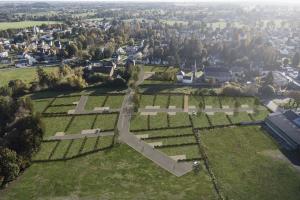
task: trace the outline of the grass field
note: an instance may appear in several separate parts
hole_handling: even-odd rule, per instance
[[[211,121],[212,125],[216,126],[217,125],[225,125],[230,124],[229,120],[227,118],[225,113],[217,112],[219,113],[214,113],[214,115],[209,115],[209,117]]]
[[[207,152],[211,167],[214,172],[224,194],[227,199],[245,199],[249,200],[264,199],[274,199],[278,200],[285,199],[293,200],[299,199],[300,193],[300,173],[291,167],[284,161],[275,157],[278,151],[278,149],[271,138],[257,127],[250,126],[252,127],[227,128],[203,131],[201,135],[201,139]],[[265,152],[272,152],[274,157],[267,156]]]
[[[70,140],[55,141],[47,142],[42,143],[41,150],[35,155],[34,160],[50,160],[61,159],[72,158],[72,157],[87,153],[98,150],[103,148],[108,147],[112,144],[113,138],[113,136],[106,136],[104,137],[100,137],[86,138]]]
[[[35,81],[37,77],[36,74],[36,68],[20,68],[18,69],[9,69],[1,70],[0,73],[0,86],[2,86],[6,84],[11,80],[19,79],[25,82],[26,83],[28,83],[32,81]],[[56,70],[58,68],[56,67],[43,67],[43,69],[47,72],[51,72]]]
[[[13,29],[18,29],[27,28],[35,26],[39,26],[43,24],[59,24],[62,22],[54,21],[23,21],[19,22],[0,22],[0,30]]]
[[[108,97],[106,96],[102,95],[104,96],[90,96],[89,95],[88,100],[85,106],[86,111],[87,110],[92,110],[96,107],[102,107],[104,105],[105,99]]]
[[[183,155],[185,155],[187,159],[194,158],[198,158],[200,157],[199,150],[197,145],[189,145],[189,146],[171,147],[163,148],[159,148],[159,150],[165,153],[170,156]]]
[[[148,128],[148,124],[147,119],[148,121],[148,116],[142,115],[140,115],[140,113],[135,114],[137,115],[132,116],[130,125],[130,129],[133,130],[147,129]]]
[[[176,129],[171,129],[157,130],[145,131],[139,132],[135,132],[136,135],[147,134],[148,134],[149,137],[166,136],[182,135],[186,135],[193,134],[192,129],[190,128],[180,128]]]
[[[183,199],[188,200],[192,200],[196,199],[203,200],[207,200],[218,199],[213,188],[209,177],[204,169],[197,175],[192,172],[184,176],[179,178],[159,167],[151,161],[145,158],[135,151],[125,145],[121,145],[110,150],[93,154],[72,160],[63,162],[55,162],[34,164],[22,175],[20,179],[13,184],[5,191],[1,195],[3,199],[19,199],[28,200],[43,199],[47,200],[54,199],[118,199],[129,200],[136,199],[143,200],[166,199],[179,200]]]
[[[154,97],[156,96],[152,95],[140,95],[140,108],[145,108],[147,106],[151,106],[153,105]]]
[[[206,116],[205,117],[205,113],[198,113],[196,116],[194,115],[191,116],[194,127],[195,128],[200,128],[209,127],[210,125]]]
[[[42,122],[44,123],[45,127],[45,131],[44,138],[51,137],[49,136],[53,136],[57,133],[55,132],[64,132],[72,117],[71,116],[69,117],[63,116],[61,117],[46,117],[42,118]]]
[[[157,113],[157,115],[150,116],[150,129],[157,128],[161,128],[166,127],[168,126],[167,117],[167,113]]]
[[[154,105],[156,106],[160,106],[160,108],[167,108],[168,104],[167,106],[168,102],[168,97],[169,99],[168,95],[157,95],[155,99]]]
[[[176,108],[182,108],[183,106],[183,95],[171,95],[170,99],[170,103],[169,106],[176,106]]]
[[[190,120],[189,119],[189,115],[186,113],[176,113],[176,115],[170,115],[169,117],[170,123],[170,127],[187,126],[191,126]]]

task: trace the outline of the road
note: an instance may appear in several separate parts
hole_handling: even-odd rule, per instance
[[[132,100],[133,92],[131,89],[128,89],[123,102],[122,105],[117,126],[119,131],[120,137],[119,139],[140,153],[147,158],[151,160],[158,165],[164,169],[168,171],[174,175],[179,177],[191,171],[192,169],[192,164],[190,163],[178,162],[169,157],[169,156],[154,148],[145,142],[136,137],[134,134],[130,133],[130,120],[133,110]],[[142,68],[137,83],[137,86],[143,82],[144,73]]]

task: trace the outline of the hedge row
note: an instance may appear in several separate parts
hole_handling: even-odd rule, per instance
[[[46,112],[46,111],[52,104],[56,99],[56,97],[54,97],[47,105],[42,112],[42,114]]]
[[[65,128],[64,132],[66,133],[71,125],[75,118],[73,115],[71,119]]]
[[[198,130],[194,132],[196,140],[197,146],[198,144],[199,152],[203,158],[205,166],[212,180],[214,188],[217,194],[219,199],[221,200],[225,200],[221,192],[221,190],[217,182],[216,176],[214,174],[210,166],[209,162],[208,157],[204,149],[204,146],[203,148],[200,140],[198,132],[200,131]]]
[[[162,145],[156,145],[153,147],[158,148],[164,148],[175,147],[188,146],[197,145],[197,143],[193,142],[189,142],[191,143],[184,143],[176,144]]]
[[[48,107],[57,107],[70,106],[76,106],[73,104],[58,104],[56,105],[51,105]]]
[[[201,157],[196,157],[192,158],[182,159],[177,160],[177,162],[187,162],[198,161],[205,160]]]
[[[52,150],[48,158],[48,159],[52,159],[51,158],[55,152],[59,145],[61,141],[58,141],[55,146]]]
[[[233,123],[231,119],[227,114],[226,117],[230,124],[232,125]]]

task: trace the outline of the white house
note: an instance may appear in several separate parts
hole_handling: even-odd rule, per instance
[[[176,76],[176,77],[178,81],[182,81],[184,76],[185,76],[185,73],[182,71],[181,71],[177,73]]]

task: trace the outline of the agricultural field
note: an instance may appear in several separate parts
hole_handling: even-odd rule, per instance
[[[25,82],[26,83],[30,83],[31,81],[35,81],[37,78],[36,72],[36,68],[33,67],[31,68],[8,69],[4,69],[0,71],[0,86],[2,86],[6,84],[11,80],[19,79]],[[43,67],[43,69],[47,72],[52,72],[58,69],[56,68],[58,67]]]
[[[206,130],[201,132],[200,136],[209,160],[212,169],[224,194],[225,198],[232,199],[257,199],[298,199],[300,192],[300,174],[291,164],[280,158],[281,153],[278,148],[273,139],[259,127],[253,126],[248,127],[228,128]]]
[[[23,21],[19,22],[0,22],[0,30],[13,29],[18,29],[27,28],[35,26],[41,26],[43,24],[59,24],[62,22],[56,21]]]

